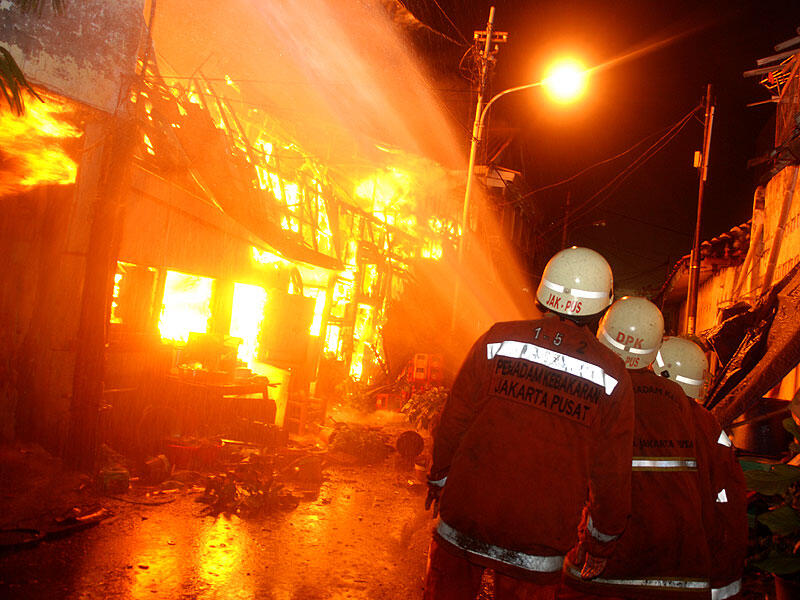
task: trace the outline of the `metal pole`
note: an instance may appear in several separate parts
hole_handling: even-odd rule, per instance
[[[458,261],[459,267],[463,262],[463,257],[466,239],[469,228],[469,213],[472,185],[477,151],[482,134],[483,101],[486,89],[486,83],[489,66],[489,56],[491,48],[495,7],[491,6],[486,29],[486,37],[484,49],[481,55],[482,60],[476,108],[472,132],[470,151],[467,173],[467,178],[461,223],[462,229],[458,249]],[[455,330],[459,297],[461,273],[456,273],[452,314],[451,321],[451,333]]]
[[[701,221],[704,191],[704,184],[707,178],[709,155],[714,112],[711,95],[713,87],[708,83],[705,103],[704,140],[701,161],[694,240],[691,258],[687,299],[687,333],[691,335],[695,334],[700,270],[700,239]]]

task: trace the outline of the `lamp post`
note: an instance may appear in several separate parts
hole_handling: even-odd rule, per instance
[[[462,264],[467,233],[469,229],[469,215],[477,151],[483,137],[485,119],[491,106],[502,97],[512,93],[546,85],[551,96],[561,101],[570,101],[582,93],[585,82],[586,71],[574,61],[565,61],[554,66],[543,80],[510,88],[495,94],[486,104],[482,106],[483,92],[482,86],[479,93],[475,119],[473,125],[461,224],[461,234],[458,247],[458,265]],[[451,322],[451,332],[455,332],[456,321],[460,288],[460,278],[457,274],[455,281],[453,308]],[[490,16],[489,29],[493,13],[493,9]]]
[[[689,280],[687,294],[687,316],[686,333],[694,336],[696,328],[700,267],[700,246],[701,222],[704,194],[704,185],[707,178],[712,128],[715,107],[712,98],[712,86],[708,83],[705,97],[704,139],[699,168],[699,183],[696,218],[692,252],[690,258]]]

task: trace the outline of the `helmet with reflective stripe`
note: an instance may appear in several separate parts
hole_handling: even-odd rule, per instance
[[[563,250],[552,257],[545,267],[537,293],[537,299],[547,309],[560,314],[579,316],[590,316],[600,313],[610,305],[613,298],[613,279],[611,269],[606,260],[598,253],[590,249],[574,246]]]
[[[663,342],[653,366],[655,372],[676,382],[682,387],[687,396],[698,400],[702,398],[708,372],[708,362],[705,354],[699,346],[688,339],[677,337],[666,337]]]
[[[655,358],[663,337],[664,327],[663,317],[657,306],[645,298],[626,296],[613,303],[600,322],[597,334],[599,341],[620,356],[628,369],[642,369],[650,365]]]

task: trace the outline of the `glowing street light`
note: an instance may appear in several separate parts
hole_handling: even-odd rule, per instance
[[[543,86],[554,100],[564,103],[574,100],[581,96],[585,90],[589,72],[577,61],[571,59],[560,61],[548,70],[548,75],[543,80],[511,88],[497,93],[482,107],[482,84],[476,108],[476,115],[473,127],[461,224],[462,233],[459,239],[458,254],[458,262],[462,265],[466,234],[468,229],[469,210],[477,150],[483,136],[485,117],[495,101],[508,94],[536,87]],[[460,283],[456,277],[451,325],[451,331],[455,331],[456,316]],[[494,8],[492,7],[488,29],[490,34],[487,38],[485,53],[488,55],[491,36],[491,26]]]
[[[577,100],[584,94],[587,84],[587,72],[585,68],[579,61],[572,59],[566,59],[553,65],[548,71],[543,81],[543,86],[552,100],[559,103],[569,103]]]

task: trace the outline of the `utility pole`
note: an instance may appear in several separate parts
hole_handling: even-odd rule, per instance
[[[712,102],[712,87],[709,83],[706,90],[704,128],[704,142],[700,157],[699,170],[699,183],[696,218],[693,247],[691,257],[687,298],[687,334],[695,335],[696,325],[700,267],[700,247],[701,221],[704,192],[704,185],[707,178],[709,155],[714,113],[715,108]]]
[[[566,248],[567,238],[567,231],[570,209],[571,194],[568,190],[566,197],[564,220],[563,224],[562,233],[561,249]]]
[[[508,38],[507,32],[494,32],[494,21],[495,7],[491,5],[487,25],[485,30],[474,32],[474,41],[478,44],[483,43],[483,49],[479,52],[480,64],[477,101],[472,131],[465,195],[462,214],[461,225],[462,229],[458,247],[458,260],[459,266],[463,264],[463,260],[467,236],[469,232],[469,215],[471,195],[474,176],[474,170],[479,143],[482,139],[483,119],[482,119],[489,75],[496,51],[496,44],[506,42]],[[451,332],[455,331],[460,285],[460,273],[456,273],[452,315],[451,322]]]

